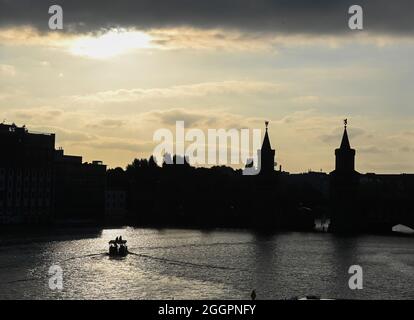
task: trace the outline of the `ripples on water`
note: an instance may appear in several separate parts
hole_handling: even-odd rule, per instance
[[[320,233],[284,233],[266,236],[254,234],[244,231],[223,231],[205,232],[190,230],[160,230],[124,228],[78,234],[67,231],[58,235],[41,235],[9,238],[0,236],[0,299],[249,299],[251,290],[255,288],[259,299],[281,299],[312,294],[330,298],[371,299],[414,299],[414,237],[378,236],[341,237]],[[106,254],[108,241],[119,235],[128,240],[128,247],[133,254],[121,259],[111,259]],[[364,290],[351,291],[348,287],[348,267],[354,264],[362,265],[364,272]],[[50,290],[48,284],[48,268],[54,264],[60,265],[63,270],[64,289],[60,292]]]

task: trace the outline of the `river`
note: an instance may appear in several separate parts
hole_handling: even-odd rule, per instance
[[[256,290],[258,299],[285,299],[294,296],[319,295],[325,298],[365,299],[414,299],[414,237],[398,236],[337,236],[326,233],[282,233],[266,235],[243,231],[216,230],[207,232],[194,230],[167,229],[163,230],[132,228],[128,227],[119,229],[89,230],[63,230],[51,232],[4,234],[0,235],[0,299],[249,299],[252,289]],[[106,254],[108,241],[119,235],[128,240],[128,248],[133,254],[121,259],[109,258]],[[348,284],[349,277],[348,270],[351,265],[361,265],[363,272],[363,290],[350,290]],[[63,290],[51,290],[49,286],[49,267],[57,264],[62,270]]]

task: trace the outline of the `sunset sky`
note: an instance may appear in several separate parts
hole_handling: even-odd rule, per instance
[[[83,155],[85,161],[102,160],[111,167],[125,167],[134,157],[149,157],[155,145],[151,137],[158,128],[173,128],[176,120],[184,120],[187,128],[263,128],[265,119],[270,121],[270,137],[278,161],[289,172],[302,172],[308,169],[330,171],[334,166],[334,149],[339,146],[343,128],[342,119],[348,118],[351,145],[357,150],[356,169],[361,172],[396,173],[414,173],[414,3],[410,1],[340,1],[228,0],[192,1],[188,0],[100,1],[16,1],[0,0],[0,121],[25,125],[31,130],[57,133],[57,146],[63,147],[66,153]],[[364,31],[353,31],[348,28],[348,7],[358,3],[364,8]],[[54,3],[63,7],[64,30],[48,30],[48,9]]]

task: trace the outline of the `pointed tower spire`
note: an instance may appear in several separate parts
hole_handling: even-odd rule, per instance
[[[347,132],[347,123],[348,125],[347,119],[344,119],[344,131],[341,142],[340,148],[335,150],[336,160],[335,171],[344,173],[345,172],[355,172],[355,150],[351,148]]]
[[[275,161],[275,151],[271,146],[269,137],[268,133],[268,129],[269,121],[265,121],[265,125],[266,129],[263,141],[261,150],[258,150],[258,155],[260,163],[260,174],[270,174],[274,171]]]
[[[265,121],[265,123],[266,129],[262,146],[262,150],[271,150],[271,146],[269,137],[268,133],[268,129],[269,121]]]
[[[342,149],[351,149],[347,132],[347,119],[344,119],[344,131],[340,147]]]

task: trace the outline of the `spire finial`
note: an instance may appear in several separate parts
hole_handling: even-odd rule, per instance
[[[266,131],[267,131],[269,123],[269,121],[265,121]]]
[[[348,120],[346,119],[344,119],[344,124],[345,130],[347,128]]]

